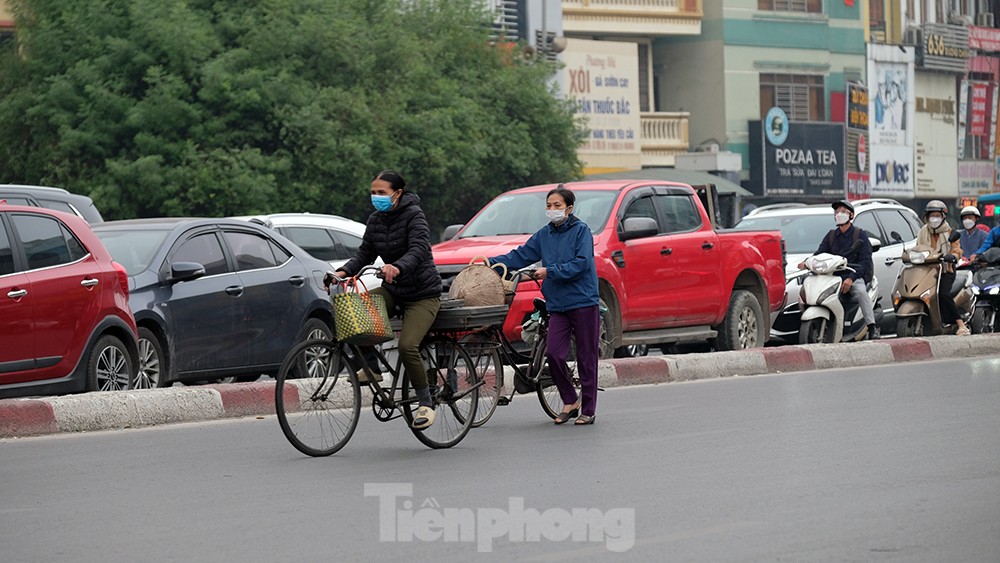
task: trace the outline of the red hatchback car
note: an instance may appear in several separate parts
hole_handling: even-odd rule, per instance
[[[128,277],[123,267],[116,263],[85,221],[77,216],[41,208],[9,205],[0,199],[0,398],[128,388],[134,379],[137,363],[137,328],[128,303]]]

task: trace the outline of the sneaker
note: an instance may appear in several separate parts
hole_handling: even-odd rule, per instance
[[[873,325],[868,325],[868,329],[867,338],[869,340],[880,339],[880,329],[878,325],[872,324]]]
[[[368,373],[366,369],[359,369],[357,373],[358,380],[360,384],[366,384],[369,382]],[[383,377],[381,373],[377,372],[374,375],[374,381],[379,382],[383,382]]]
[[[969,329],[968,328],[963,326],[958,329],[955,334],[958,335],[969,335],[971,334]]]
[[[419,406],[414,413],[414,418],[412,424],[412,428],[417,429],[424,429],[432,425],[437,414],[433,408],[425,406]]]

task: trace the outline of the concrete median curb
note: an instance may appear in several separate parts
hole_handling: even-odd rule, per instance
[[[883,365],[913,361],[1000,356],[1000,335],[974,335],[880,340],[855,343],[763,348],[742,351],[660,356],[602,361],[599,367],[599,384],[606,388],[631,385],[673,382],[827,369]],[[106,430],[269,414],[274,414],[274,382],[251,383],[83,394],[66,396],[0,400],[0,438],[24,437],[67,432]],[[297,396],[297,388],[288,384],[288,396]]]

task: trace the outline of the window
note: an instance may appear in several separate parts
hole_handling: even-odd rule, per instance
[[[873,31],[885,31],[886,27],[884,12],[884,7],[881,0],[869,2],[869,20],[870,26]]]
[[[880,244],[884,245],[885,241],[882,235],[874,214],[870,212],[857,214],[854,221],[855,226],[864,230],[870,238],[878,239]]]
[[[8,196],[0,195],[0,200],[6,201],[7,205],[33,206],[30,200],[26,198],[17,196]]]
[[[338,241],[338,250],[341,254],[341,259],[347,260],[356,255],[362,242],[362,238],[342,231],[331,231],[332,236]]]
[[[182,243],[173,254],[170,260],[172,262],[191,262],[200,264],[205,267],[206,276],[228,273],[228,268],[222,248],[218,239],[214,233],[205,233],[191,238]]]
[[[665,224],[661,232],[670,233],[678,233],[691,231],[700,227],[702,223],[700,214],[692,200],[692,196],[684,194],[657,195],[657,202],[665,218]]]
[[[57,201],[54,200],[38,199],[41,206],[46,208],[68,213],[79,216],[79,214],[72,206],[65,202]]]
[[[630,204],[623,217],[623,221],[630,218],[650,218],[658,222],[656,213],[652,197],[648,196],[637,199]]]
[[[760,73],[760,114],[762,118],[773,106],[781,107],[792,121],[825,121],[824,84],[824,77],[817,75],[801,75]]]
[[[330,232],[322,228],[300,227],[289,227],[280,229],[280,232],[313,257],[325,261],[332,261],[346,258],[342,257],[343,252],[338,251],[336,242],[332,237]]]
[[[6,275],[14,272],[14,268],[12,246],[5,229],[2,221],[0,221],[0,276]]]
[[[292,256],[287,250],[278,245],[275,241],[268,239],[268,242],[276,262],[279,265],[281,265],[288,261]]]
[[[768,11],[806,12],[811,13],[822,13],[822,0],[758,0],[758,9]]]
[[[56,219],[45,216],[22,214],[13,214],[12,220],[23,246],[29,269],[36,269],[66,264],[77,260],[86,255],[86,251],[76,238]]]
[[[898,210],[880,210],[876,212],[881,223],[889,239],[889,244],[898,244],[915,238],[916,234],[912,229],[909,223],[904,218]],[[897,237],[892,234],[896,232]]]
[[[646,43],[638,43],[638,58],[639,74],[638,78],[639,82],[638,86],[639,94],[640,112],[651,112],[655,110],[649,96],[650,74],[650,45]]]
[[[242,271],[263,268],[274,267],[278,265],[269,241],[265,238],[252,233],[225,231],[224,236],[234,255],[238,271]]]

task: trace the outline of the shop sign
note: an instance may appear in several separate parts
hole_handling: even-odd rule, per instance
[[[993,161],[959,161],[958,166],[959,196],[976,196],[992,192],[995,169]]]
[[[867,131],[869,126],[869,117],[868,110],[869,106],[868,91],[866,87],[860,84],[852,83],[848,83],[847,120],[847,127],[853,129],[861,129]]]
[[[779,147],[770,141],[776,135],[770,131],[772,123],[765,119],[761,124],[761,135],[755,140],[763,146],[764,185],[763,190],[765,196],[831,198],[842,197],[845,190],[845,130],[843,124],[798,122],[786,122],[782,130],[783,141]]]
[[[968,44],[971,49],[984,52],[1000,52],[1000,29],[989,28],[973,26],[968,26],[969,39]]]
[[[927,23],[922,26],[922,41],[917,47],[916,67],[924,69],[965,73],[969,56],[969,33],[967,27],[954,25]]]
[[[849,200],[855,200],[866,199],[871,196],[871,185],[868,173],[854,172],[847,173],[847,196]]]
[[[986,134],[987,108],[989,93],[989,85],[981,82],[976,82],[972,84],[969,132],[970,135],[981,136]]]

